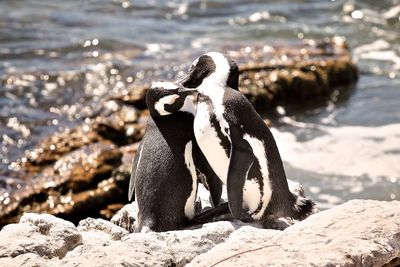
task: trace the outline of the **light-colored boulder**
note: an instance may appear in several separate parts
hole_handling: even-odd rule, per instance
[[[229,236],[239,225],[229,222],[215,222],[217,223],[207,224],[198,229],[192,230],[175,231],[160,233],[151,232],[149,233],[133,233],[125,236],[119,241],[115,241],[105,238],[106,235],[96,234],[94,231],[82,232],[84,244],[69,252],[63,259],[61,264],[67,266],[159,266],[183,266],[188,263],[195,257],[206,252],[216,245],[226,240]]]
[[[195,258],[188,266],[361,266],[381,266],[400,257],[400,201],[386,202],[367,200],[354,200],[331,209],[313,215],[305,220],[294,225],[282,232],[244,227],[234,233],[226,242],[215,247],[210,251]]]
[[[227,240],[231,233],[243,224],[240,222],[235,223],[233,222],[221,221],[219,222],[211,223],[203,225],[201,228],[193,230],[174,231],[158,234],[159,238],[167,243],[168,246],[174,259],[175,266],[183,266],[188,263],[197,256],[206,252],[218,244]]]
[[[35,214],[29,213],[22,216],[19,224],[11,224],[4,227],[0,233],[0,257],[16,257],[23,254],[30,253],[34,253],[45,258],[51,258],[56,257],[60,258],[64,257],[66,253],[82,243],[82,239],[77,229],[72,223],[55,217],[51,215],[43,214]]]
[[[103,219],[101,219],[87,218],[87,219],[80,221],[78,226],[78,230],[81,232],[95,231],[108,234],[112,240],[120,240],[121,238],[129,233],[127,230],[112,223]]]
[[[126,205],[120,210],[111,218],[111,222],[118,226],[123,228],[132,233],[135,229],[135,222],[137,217],[138,209],[137,203],[135,201],[131,203]]]
[[[0,258],[0,266],[9,267],[50,267],[57,266],[58,258],[49,259],[45,259],[37,254],[33,253],[25,253],[27,254],[22,254],[15,257],[10,257]]]
[[[50,215],[25,214],[20,223],[5,226],[0,233],[0,266],[86,266],[215,266],[380,266],[389,263],[393,266],[400,263],[400,201],[388,202],[360,200],[355,200],[325,211],[314,214],[305,220],[294,224],[283,231],[257,228],[257,224],[252,225],[236,221],[223,221],[211,223],[185,230],[160,233],[131,233],[107,221],[90,218],[83,220],[77,228],[71,223]]]

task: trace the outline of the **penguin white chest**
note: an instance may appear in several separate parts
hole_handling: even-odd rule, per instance
[[[226,153],[220,139],[218,138],[218,134],[216,128],[212,124],[210,115],[208,111],[208,107],[206,103],[199,103],[197,109],[197,113],[194,120],[194,131],[197,142],[201,150],[205,156],[207,160],[217,175],[224,184],[226,184],[229,161],[229,158]]]

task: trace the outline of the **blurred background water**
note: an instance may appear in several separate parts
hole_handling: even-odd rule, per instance
[[[2,0],[0,4],[0,191],[14,190],[6,180],[13,176],[13,162],[42,138],[58,130],[75,125],[92,113],[104,98],[125,89],[129,85],[160,77],[164,79],[173,79],[188,67],[192,60],[202,53],[213,50],[223,51],[231,45],[274,44],[293,44],[304,38],[323,38],[337,35],[346,37],[361,73],[357,86],[344,95],[334,95],[321,107],[278,107],[274,122],[274,133],[283,157],[288,176],[303,183],[311,197],[315,198],[322,208],[337,204],[351,198],[400,199],[400,78],[400,4],[399,0],[363,1],[338,0],[244,1],[200,1],[196,0],[180,1],[155,0],[151,1],[115,0],[68,1]]]

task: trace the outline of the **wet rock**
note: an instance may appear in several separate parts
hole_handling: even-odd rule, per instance
[[[123,94],[113,96],[108,99],[112,100],[122,102],[126,104],[132,105],[138,108],[143,110],[147,108],[145,101],[145,96],[150,86],[150,84],[145,84],[147,85],[140,86],[136,86],[133,88],[128,88],[121,93]]]
[[[106,206],[106,207],[99,211],[99,212],[101,215],[101,217],[106,218],[108,219],[113,217],[116,213],[124,207],[125,206],[121,203],[113,203],[115,204],[110,204]]]
[[[140,140],[144,134],[144,123],[138,123],[140,118],[140,112],[135,107],[126,105],[121,106],[117,106],[116,110],[108,116],[100,116],[94,121],[93,126],[94,130],[103,138],[111,141],[119,146],[124,145],[130,144]]]
[[[122,162],[120,166],[114,170],[111,176],[113,177],[117,177],[122,180],[126,180],[127,184],[128,184],[131,174],[132,164],[133,160],[138,148],[139,144],[139,142],[138,142],[131,145],[121,147],[120,150],[122,152],[122,156],[121,160]]]
[[[88,216],[99,216],[99,211],[104,208],[110,203],[125,201],[127,192],[127,182],[120,177],[110,177],[112,172],[121,164],[122,153],[115,145],[108,143],[94,143],[83,147],[61,157],[53,166],[44,168],[27,186],[16,192],[11,196],[12,200],[0,208],[0,224],[4,224],[17,221],[23,212],[44,212],[70,219],[75,222]]]
[[[55,174],[63,177],[67,182],[63,185],[75,192],[84,190],[104,179],[109,177],[114,168],[120,164],[122,155],[121,151],[112,144],[102,143],[96,143],[94,144],[88,145],[81,148],[60,158],[54,165]]]
[[[41,170],[42,167],[55,162],[56,161],[61,158],[61,156],[91,143],[97,142],[103,138],[88,124],[84,122],[84,124],[73,129],[69,129],[59,133],[57,133],[44,140],[33,150],[28,152],[25,158],[20,159],[25,171],[32,173]]]
[[[239,88],[259,112],[268,110],[282,103],[285,104],[289,103],[302,104],[312,100],[329,96],[337,87],[350,86],[358,80],[358,69],[352,61],[347,44],[343,38],[335,37],[319,41],[305,40],[302,44],[286,46],[272,46],[232,47],[228,53],[238,64],[240,73]],[[144,97],[149,85],[127,90],[122,94],[111,97],[111,99],[135,106],[140,109],[145,109]]]
[[[287,47],[253,47],[249,56],[249,62],[240,65],[240,89],[255,107],[260,112],[270,109],[282,103],[286,104],[289,103],[301,104],[311,100],[329,96],[337,87],[350,85],[356,82],[358,78],[358,72],[357,68],[353,63],[346,44],[343,39],[337,38],[333,38],[318,42],[312,41],[304,42],[303,46]],[[232,52],[231,55],[234,59],[240,62],[246,53],[246,49],[238,53]]]
[[[354,200],[331,209],[313,215],[301,222],[295,224],[282,232],[244,227],[233,233],[227,241],[193,260],[189,266],[209,266],[217,264],[221,266],[381,266],[395,261],[400,257],[400,201],[385,202],[366,200]]]
[[[68,129],[60,133],[56,133],[48,138],[44,139],[37,147],[31,151],[27,152],[26,157],[22,158],[19,162],[25,171],[29,173],[34,173],[51,164],[58,160],[65,155],[89,144],[98,142],[109,143],[113,143],[117,145],[125,145],[133,143],[141,139],[144,133],[144,127],[145,121],[142,117],[142,112],[133,106],[121,105],[111,102],[105,102],[104,112],[93,118],[86,118],[82,124],[72,129]]]

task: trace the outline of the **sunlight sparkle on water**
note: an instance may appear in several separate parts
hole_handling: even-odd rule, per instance
[[[363,12],[359,10],[354,10],[351,14],[352,18],[355,19],[362,19],[363,17]]]

